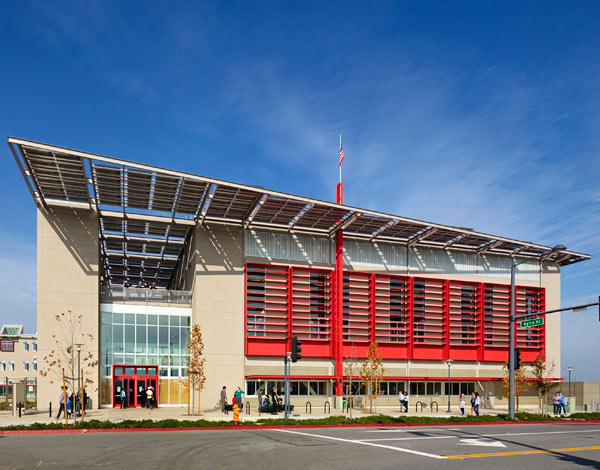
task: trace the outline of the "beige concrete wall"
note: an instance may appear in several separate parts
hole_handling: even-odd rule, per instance
[[[192,324],[199,324],[201,328],[205,347],[206,369],[206,388],[202,393],[201,405],[203,410],[216,408],[222,386],[227,386],[229,398],[237,386],[244,387],[244,254],[243,231],[239,228],[207,224],[195,226],[195,278],[193,290],[193,305]]]
[[[43,358],[53,349],[57,348],[56,340],[62,345],[69,344],[65,337],[69,332],[65,320],[58,322],[55,316],[71,311],[75,317],[75,324],[79,323],[77,317],[81,318],[75,341],[83,343],[81,357],[91,353],[97,361],[99,353],[99,278],[98,273],[99,259],[98,218],[96,214],[90,211],[76,211],[71,209],[55,208],[48,212],[38,209],[37,214],[37,291],[38,361],[40,370],[44,368]],[[60,390],[59,372],[55,366],[46,377],[40,377],[38,394],[39,408],[46,408],[51,400],[56,410]],[[87,389],[88,395],[92,398],[94,407],[99,407],[99,367],[87,368],[94,384]]]
[[[546,331],[546,361],[549,370],[548,377],[561,377],[561,312],[548,315],[545,316]],[[541,270],[540,283],[540,287],[545,288],[546,296],[546,310],[557,309],[561,307],[561,292],[560,269],[553,263],[544,263]]]

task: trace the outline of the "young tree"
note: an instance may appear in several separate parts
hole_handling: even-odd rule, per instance
[[[52,335],[53,347],[47,355],[42,358],[42,364],[39,371],[41,376],[51,378],[50,383],[58,382],[62,385],[63,376],[62,372],[64,368],[66,385],[73,392],[77,392],[77,381],[80,374],[78,370],[78,358],[77,348],[80,348],[79,356],[83,372],[82,385],[84,389],[94,383],[93,378],[95,374],[93,370],[99,363],[91,349],[87,345],[95,338],[92,334],[83,330],[81,314],[76,315],[70,310],[54,316],[59,326],[59,333]]]
[[[553,372],[555,366],[553,362],[549,364],[541,359],[540,355],[538,355],[532,365],[532,369],[533,375],[536,380],[533,383],[538,395],[539,405],[540,411],[542,415],[546,415],[547,394],[555,384],[546,378]]]
[[[194,412],[194,402],[196,389],[198,391],[198,414],[200,411],[200,393],[205,387],[206,378],[205,375],[205,358],[203,357],[204,347],[201,330],[199,324],[193,325],[189,336],[188,343],[189,356],[188,361],[188,375],[191,386],[192,398],[192,415]]]
[[[352,418],[352,409],[353,401],[352,403],[353,389],[353,381],[354,377],[358,375],[360,371],[358,362],[356,357],[355,350],[354,346],[352,346],[348,356],[345,357],[344,364],[344,375],[348,377],[348,399],[347,403],[349,415],[349,418]]]
[[[515,387],[514,392],[516,403],[516,409],[518,412],[519,406],[519,398],[525,391],[529,389],[530,385],[530,380],[525,377],[525,366],[521,364],[521,368],[515,369]],[[506,374],[504,378],[502,383],[503,389],[503,394],[504,398],[509,398],[509,367],[508,362],[505,362],[503,367]]]
[[[369,413],[373,413],[373,397],[375,397],[375,407],[376,405],[376,398],[379,393],[379,383],[383,377],[385,371],[382,358],[378,351],[378,342],[372,342],[369,346],[365,363],[361,366],[361,376],[364,383],[366,392],[369,396]]]

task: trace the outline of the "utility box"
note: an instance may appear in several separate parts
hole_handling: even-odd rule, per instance
[[[26,380],[20,381],[13,381],[13,389],[12,412],[13,417],[18,414],[18,408],[20,403],[24,410],[25,409],[26,401]]]

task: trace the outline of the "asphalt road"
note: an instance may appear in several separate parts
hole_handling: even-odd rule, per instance
[[[437,468],[452,469],[511,469],[540,470],[580,468],[600,469],[600,424],[533,424],[526,425],[406,427],[310,428],[203,431],[14,435],[0,436],[0,469],[24,469],[43,468],[84,469],[108,467],[114,469],[154,469],[158,468],[183,469],[242,468],[337,469],[394,469],[405,467],[413,470]]]

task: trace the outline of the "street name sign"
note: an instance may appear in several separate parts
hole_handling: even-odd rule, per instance
[[[526,327],[539,326],[544,324],[544,319],[542,316],[541,318],[537,318],[529,320],[524,320],[520,322],[520,327]]]

